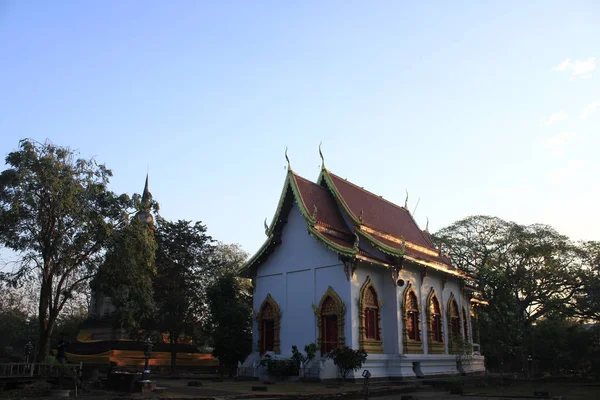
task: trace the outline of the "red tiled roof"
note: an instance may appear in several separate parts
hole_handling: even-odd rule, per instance
[[[332,195],[324,188],[298,175],[293,174],[302,199],[308,212],[313,215],[315,204],[317,208],[316,219],[326,226],[343,233],[347,234],[351,234]]]
[[[344,219],[341,202],[345,204],[355,220],[359,220],[362,216],[361,226],[372,229],[361,230],[361,235],[369,236],[381,244],[373,243],[385,252],[384,246],[393,249],[392,253],[402,254],[403,245],[396,239],[403,239],[408,242],[404,250],[405,255],[424,262],[443,264],[448,268],[453,269],[450,260],[444,255],[440,255],[428,233],[421,231],[408,211],[325,170],[326,184],[316,184],[289,171],[288,182],[293,185],[294,196],[300,207],[302,213],[310,224],[309,230],[327,245],[348,256],[354,254],[354,226],[348,225]],[[266,257],[280,241],[270,238],[244,268],[246,270]],[[364,249],[359,249],[357,254],[377,260],[379,257]],[[285,189],[283,196],[289,196],[290,192]],[[281,204],[277,212],[281,212]],[[424,249],[419,250],[418,245]]]
[[[353,243],[340,237],[329,234],[325,232],[320,233],[331,241],[338,245],[351,249],[352,249],[353,245]]]
[[[341,178],[327,171],[336,189],[354,216],[359,219],[362,211],[362,218],[363,224],[379,231],[387,233],[399,238],[402,237],[406,240],[424,247],[434,250],[431,242],[427,240],[408,211],[404,208],[396,205]]]

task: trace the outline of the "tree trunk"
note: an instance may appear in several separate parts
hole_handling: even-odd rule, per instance
[[[173,333],[169,333],[170,340],[171,360],[171,375],[177,375],[177,367],[176,363],[177,357],[176,340]]]
[[[50,347],[50,335],[51,335],[53,326],[49,322],[48,318],[49,300],[49,290],[47,282],[42,282],[39,303],[38,310],[39,332],[38,353],[36,359],[38,363],[44,362],[46,357],[49,353]]]
[[[49,353],[50,349],[50,338],[51,332],[45,327],[47,323],[40,321],[40,335],[38,345],[38,352],[36,362],[40,363],[44,362],[46,357]]]

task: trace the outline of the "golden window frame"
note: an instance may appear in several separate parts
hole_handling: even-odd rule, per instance
[[[423,354],[422,334],[423,334],[421,327],[421,311],[420,309],[421,305],[418,295],[410,282],[409,281],[403,293],[402,302],[403,334],[403,354]],[[408,315],[409,311],[407,306],[408,298],[411,293],[415,296],[417,304],[416,305],[418,314],[417,321],[417,327],[420,340],[415,340],[409,339],[407,326],[408,322]]]
[[[448,341],[449,353],[454,354],[457,350],[455,341],[460,340],[462,336],[461,332],[463,329],[461,322],[460,310],[458,304],[452,292],[447,303],[447,319],[446,317],[448,328]],[[458,337],[456,337],[452,330],[452,321],[454,318],[458,319]],[[455,305],[456,316],[452,316],[453,304]]]
[[[428,351],[429,354],[445,354],[444,341],[443,343],[444,335],[443,310],[443,306],[439,300],[434,288],[432,286],[428,295],[426,305],[427,305],[426,309],[427,311]],[[440,313],[439,316],[441,320],[440,326],[442,342],[438,342],[433,340],[433,332],[431,328],[432,316],[431,310],[432,302],[433,298],[435,298],[440,309]]]
[[[273,347],[276,354],[281,354],[280,345],[280,336],[281,318],[281,314],[280,307],[270,294],[269,292],[263,302],[262,302],[256,317],[258,328],[258,349],[261,353],[262,331],[262,321],[265,319],[272,319],[274,322],[274,329],[273,327],[274,334]],[[263,314],[263,309],[267,304],[271,306],[271,312],[267,314]]]
[[[318,306],[313,306],[317,324],[317,342],[320,347],[322,341],[321,332],[322,334],[321,326],[322,322],[320,318],[324,315],[337,315],[338,333],[337,343],[338,341],[338,347],[345,345],[345,334],[344,332],[346,307],[342,299],[331,286],[328,286],[320,301]],[[331,298],[336,306],[334,309],[324,310],[323,307],[327,298]]]
[[[383,354],[383,338],[381,330],[381,320],[383,301],[379,300],[380,297],[369,275],[366,280],[361,289],[359,295],[359,347],[369,354]],[[377,297],[378,301],[377,305],[378,309],[377,316],[377,333],[380,338],[379,340],[366,337],[366,322],[365,313],[367,305],[365,300],[370,288],[372,288]]]

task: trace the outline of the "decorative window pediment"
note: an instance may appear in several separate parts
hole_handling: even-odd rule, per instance
[[[420,311],[418,297],[411,283],[409,282],[404,292],[402,305],[403,327],[403,346],[405,354],[419,354],[423,352],[421,337],[420,320]]]
[[[313,306],[317,322],[318,332],[318,341],[322,353],[324,354],[345,344],[344,328],[345,322],[345,316],[346,308],[344,303],[337,293],[336,293],[330,285],[323,295],[317,307]]]
[[[280,309],[276,301],[272,298],[270,294],[268,294],[261,305],[260,310],[257,314],[256,318],[258,326],[259,340],[259,350],[261,354],[265,353],[267,351],[273,351],[278,354],[280,353],[280,334],[281,314]]]
[[[435,291],[432,286],[427,299],[427,315],[428,337],[429,354],[444,354],[442,311]]]
[[[359,342],[360,348],[364,350],[368,353],[383,353],[381,333],[381,309],[383,302],[379,301],[376,290],[370,277],[368,276],[360,291],[359,300],[359,318],[360,322],[359,329]]]
[[[450,353],[455,353],[457,350],[457,343],[461,338],[461,329],[460,316],[458,306],[453,294],[451,294],[449,300],[448,298],[447,313],[448,313],[447,317],[449,329],[449,349]]]

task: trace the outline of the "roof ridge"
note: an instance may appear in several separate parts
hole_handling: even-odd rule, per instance
[[[410,216],[410,212],[405,208],[406,207],[400,206],[384,198],[383,197],[361,187],[352,182],[351,182],[346,179],[342,178],[328,170],[326,170],[329,174],[336,177],[345,182],[366,193],[374,197],[384,201],[393,206],[408,213]]]
[[[317,183],[311,181],[306,178],[305,178],[293,171],[291,171],[292,174],[297,177],[307,182],[311,183],[316,186],[320,187],[320,185],[316,184]]]

